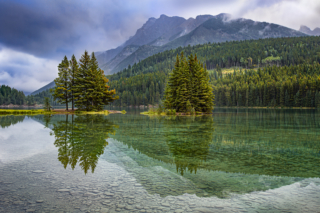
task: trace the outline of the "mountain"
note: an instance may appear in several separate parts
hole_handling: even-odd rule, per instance
[[[221,42],[238,40],[259,39],[265,38],[288,37],[306,36],[306,34],[286,27],[275,24],[263,22],[256,22],[252,20],[240,18],[241,19],[232,19],[229,14],[222,13],[216,16],[206,15],[197,16],[196,19],[191,18],[187,20],[180,17],[169,17],[162,14],[159,19],[151,18],[139,29],[135,35],[122,45],[123,52],[119,52],[115,57],[108,62],[106,58],[98,59],[101,68],[108,74],[115,73],[154,54],[181,46],[196,45],[211,42]],[[125,49],[128,45],[134,45],[134,50],[131,46],[129,50]]]
[[[154,18],[150,18],[141,28],[137,30],[136,34],[130,38],[122,45],[114,49],[101,52],[96,52],[96,56],[101,69],[103,69],[107,75],[115,73],[120,71],[127,67],[157,53],[183,46],[202,44],[210,42],[212,43],[230,41],[257,39],[283,37],[292,37],[307,36],[306,33],[297,31],[286,27],[270,23],[262,22],[256,22],[252,20],[240,18],[241,19],[232,19],[229,14],[223,13],[215,16],[207,15],[200,15],[195,18],[185,19],[177,16],[169,17],[165,15],[161,15],[158,19]],[[32,93],[40,92],[42,88]],[[48,85],[43,88],[47,88]]]
[[[316,27],[318,28],[316,28],[312,31],[309,27],[302,25],[301,24],[299,31],[304,33],[308,35],[316,36],[320,36],[320,28]]]
[[[39,89],[31,93],[30,95],[35,95],[41,92],[54,87],[55,86],[55,82],[53,81],[51,82],[43,87],[42,87]]]
[[[211,43],[230,41],[234,41],[254,39],[285,37],[290,37],[307,36],[305,34],[283,26],[262,22],[257,22],[247,19],[228,20],[228,14],[221,14],[219,15],[208,19],[190,32],[171,41],[161,46],[149,45],[140,46],[136,51],[120,62],[117,66],[113,67],[110,73],[115,73],[122,70],[130,65],[132,65],[150,56],[163,51],[178,48],[176,47],[201,44],[212,42]]]
[[[147,45],[156,46],[161,46],[173,40],[190,32],[202,23],[214,16],[208,15],[201,15],[196,17],[196,19],[191,18],[187,20],[181,17],[169,17],[165,15],[161,15],[158,19],[153,18],[149,18],[147,22],[139,29],[137,31],[135,35],[133,36],[122,45],[120,47],[103,52],[97,52],[97,59],[101,69],[102,69],[107,73],[113,73],[113,69],[122,61],[131,54],[137,50],[139,46]]]

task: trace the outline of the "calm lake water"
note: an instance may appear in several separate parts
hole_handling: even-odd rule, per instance
[[[227,109],[215,109],[213,116],[191,117],[141,116],[138,111],[130,111],[126,114],[69,116],[64,115],[44,116],[0,116],[0,212],[320,212],[320,113],[315,110]]]

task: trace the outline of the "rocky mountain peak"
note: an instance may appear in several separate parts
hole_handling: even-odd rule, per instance
[[[320,28],[316,28],[313,30],[312,30],[308,27],[304,25],[301,25],[299,31],[309,35],[318,36],[320,35]]]

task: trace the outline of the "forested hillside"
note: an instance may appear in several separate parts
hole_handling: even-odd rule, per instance
[[[247,70],[261,68],[260,74],[255,81],[249,81],[255,84],[259,81],[260,83],[273,82],[281,84],[289,78],[294,78],[296,74],[285,73],[282,69],[293,69],[292,73],[296,73],[296,70],[305,69],[298,65],[320,63],[320,37],[298,37],[296,38],[273,38],[256,40],[238,41],[198,45],[194,46],[182,47],[156,54],[115,74],[107,76],[110,81],[110,89],[115,89],[120,98],[112,104],[116,106],[120,106],[157,104],[163,98],[165,83],[169,73],[173,69],[177,54],[179,54],[183,51],[185,55],[196,54],[198,59],[211,71],[210,78],[215,89],[216,103],[219,107],[227,105],[227,101],[221,102],[222,98],[218,99],[224,88],[229,88],[231,93],[231,82],[239,78],[247,79],[248,73],[253,73],[256,71],[244,71]],[[232,75],[222,75],[217,65],[221,68],[242,68],[242,74]],[[291,101],[285,102],[283,106],[295,106],[294,101],[294,97],[299,89],[287,89],[290,87],[283,87],[290,97]],[[260,104],[261,94],[259,97],[259,106],[280,105],[280,99],[269,97],[265,103]],[[319,75],[318,70],[311,74],[306,71],[299,71],[301,79],[311,77],[316,80],[316,75]],[[246,106],[246,93],[242,92],[241,95],[242,101],[237,102],[238,106]],[[277,78],[272,78],[272,74],[268,74],[270,69],[277,73],[282,73],[281,79]],[[320,89],[317,87],[310,91],[313,96],[313,102],[312,106],[315,106],[315,99],[316,90]],[[304,98],[310,88],[309,85],[306,90],[300,91],[301,98]],[[253,105],[256,106],[258,96],[254,96],[255,100]],[[244,88],[243,81],[236,82]],[[269,75],[268,80],[263,78],[262,73],[264,77]],[[274,103],[270,103],[274,98]]]
[[[217,64],[221,68],[226,68],[238,66],[244,70],[252,68],[262,68],[260,72],[270,72],[263,67],[278,65],[272,69],[280,69],[281,66],[295,66],[301,64],[311,64],[320,62],[320,37],[299,37],[297,38],[278,38],[244,41],[240,41],[190,46],[183,48],[179,48],[154,55],[144,60],[139,63],[129,67],[118,73],[108,76],[110,80],[110,88],[115,88],[120,98],[113,103],[118,106],[139,105],[144,105],[156,103],[163,97],[165,82],[168,76],[169,72],[173,69],[176,55],[183,51],[185,55],[192,54],[196,54],[199,60],[205,64],[208,69],[215,70],[210,76],[212,82],[216,87],[215,93],[218,91],[217,82],[216,78],[223,79],[231,76],[222,76],[217,68]],[[301,69],[296,66],[289,69]],[[245,75],[245,70],[244,72],[238,75]],[[307,73],[301,73],[302,77]],[[275,82],[280,79],[274,79]],[[220,103],[221,106],[226,103]],[[219,94],[215,94],[217,98]],[[264,103],[260,106],[265,106]]]

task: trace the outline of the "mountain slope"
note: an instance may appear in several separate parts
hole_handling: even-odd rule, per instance
[[[110,73],[114,68],[115,67],[122,61],[127,57],[136,51],[139,47],[140,46],[134,45],[129,45],[125,47],[113,58],[113,59],[106,63],[102,65],[100,65],[100,68],[106,72],[106,73]]]
[[[41,92],[54,87],[55,86],[55,82],[53,81],[48,84],[35,91],[30,94],[31,95],[35,95]]]
[[[227,14],[221,14],[207,20],[189,33],[174,40],[160,47],[150,45],[146,45],[137,49],[137,50],[122,61],[108,73],[115,73],[148,57],[157,53],[176,48],[180,46],[185,47],[183,46],[202,44],[211,42],[212,43],[231,41],[269,38],[286,37],[294,37],[305,36],[307,35],[289,28],[274,24],[263,22],[256,22],[246,19],[241,19],[226,21]]]
[[[169,42],[190,32],[204,22],[213,17],[214,16],[208,15],[201,15],[196,17],[196,19],[192,18],[186,19],[179,17],[169,17],[165,15],[161,15],[159,19],[151,18],[139,29],[137,31],[135,35],[118,48],[102,52],[97,52],[97,59],[100,65],[100,68],[104,70],[106,74],[107,73],[114,73],[114,68],[122,61],[134,52],[134,48],[138,49],[139,46],[147,45],[152,46],[161,46],[166,44]]]

